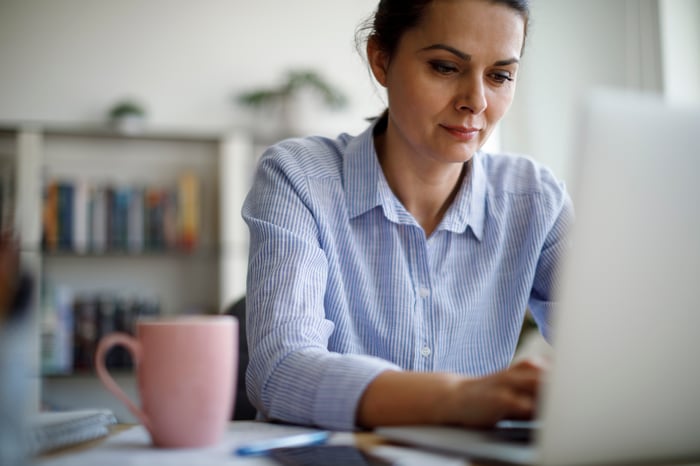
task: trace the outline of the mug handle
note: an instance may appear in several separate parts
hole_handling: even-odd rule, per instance
[[[127,406],[129,410],[146,428],[149,432],[151,430],[150,421],[143,411],[134,404],[114,380],[107,369],[105,363],[105,358],[109,350],[115,346],[120,345],[126,348],[133,358],[134,366],[137,367],[141,360],[142,346],[136,339],[125,333],[116,332],[111,333],[100,339],[97,349],[95,359],[96,371],[99,378],[105,387],[118,399]]]

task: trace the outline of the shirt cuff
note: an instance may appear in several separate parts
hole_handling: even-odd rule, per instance
[[[334,430],[352,430],[356,428],[356,415],[359,401],[367,386],[382,372],[389,370],[402,370],[399,366],[382,359],[370,356],[345,354],[339,355],[329,364],[320,381],[313,404],[313,420],[315,425]]]

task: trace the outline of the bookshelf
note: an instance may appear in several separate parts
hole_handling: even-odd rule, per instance
[[[16,152],[15,141],[12,133],[7,131],[0,131],[0,228],[6,228],[12,224],[14,215],[15,189],[16,168],[15,157]]]
[[[15,216],[12,222],[20,232],[23,264],[36,279],[34,306],[37,370],[42,380],[41,401],[60,408],[81,409],[80,399],[95,391],[95,378],[86,364],[75,364],[74,346],[80,307],[92,302],[94,317],[91,331],[94,338],[110,330],[119,330],[114,309],[128,309],[130,318],[145,313],[174,314],[219,312],[244,293],[247,258],[247,231],[240,217],[240,207],[248,188],[253,157],[249,135],[238,131],[221,133],[165,129],[126,135],[99,126],[34,124],[0,124],[0,178],[3,182],[2,215],[7,216],[5,178],[13,179]],[[60,186],[71,197],[55,198],[56,204],[48,209],[52,188],[58,194]],[[105,392],[104,406],[120,411]],[[158,198],[163,202],[149,204],[149,200]],[[13,177],[2,175],[12,171]]]

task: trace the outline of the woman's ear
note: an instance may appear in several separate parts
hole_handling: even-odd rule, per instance
[[[375,38],[370,38],[367,42],[367,54],[369,65],[374,76],[378,83],[384,87],[386,87],[387,77],[387,73],[389,62],[387,54],[379,46]]]

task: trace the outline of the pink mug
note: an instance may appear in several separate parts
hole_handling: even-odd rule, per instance
[[[123,333],[111,333],[100,339],[96,354],[96,367],[97,375],[108,390],[118,399],[126,405],[131,412],[147,429],[155,446],[167,448],[201,447],[217,443],[222,437],[233,410],[238,358],[238,322],[233,316],[185,316],[159,319],[139,320],[136,325],[136,338]],[[109,350],[116,345],[124,346],[130,353],[134,362],[142,409],[138,408],[115,382],[105,366],[105,358]]]

